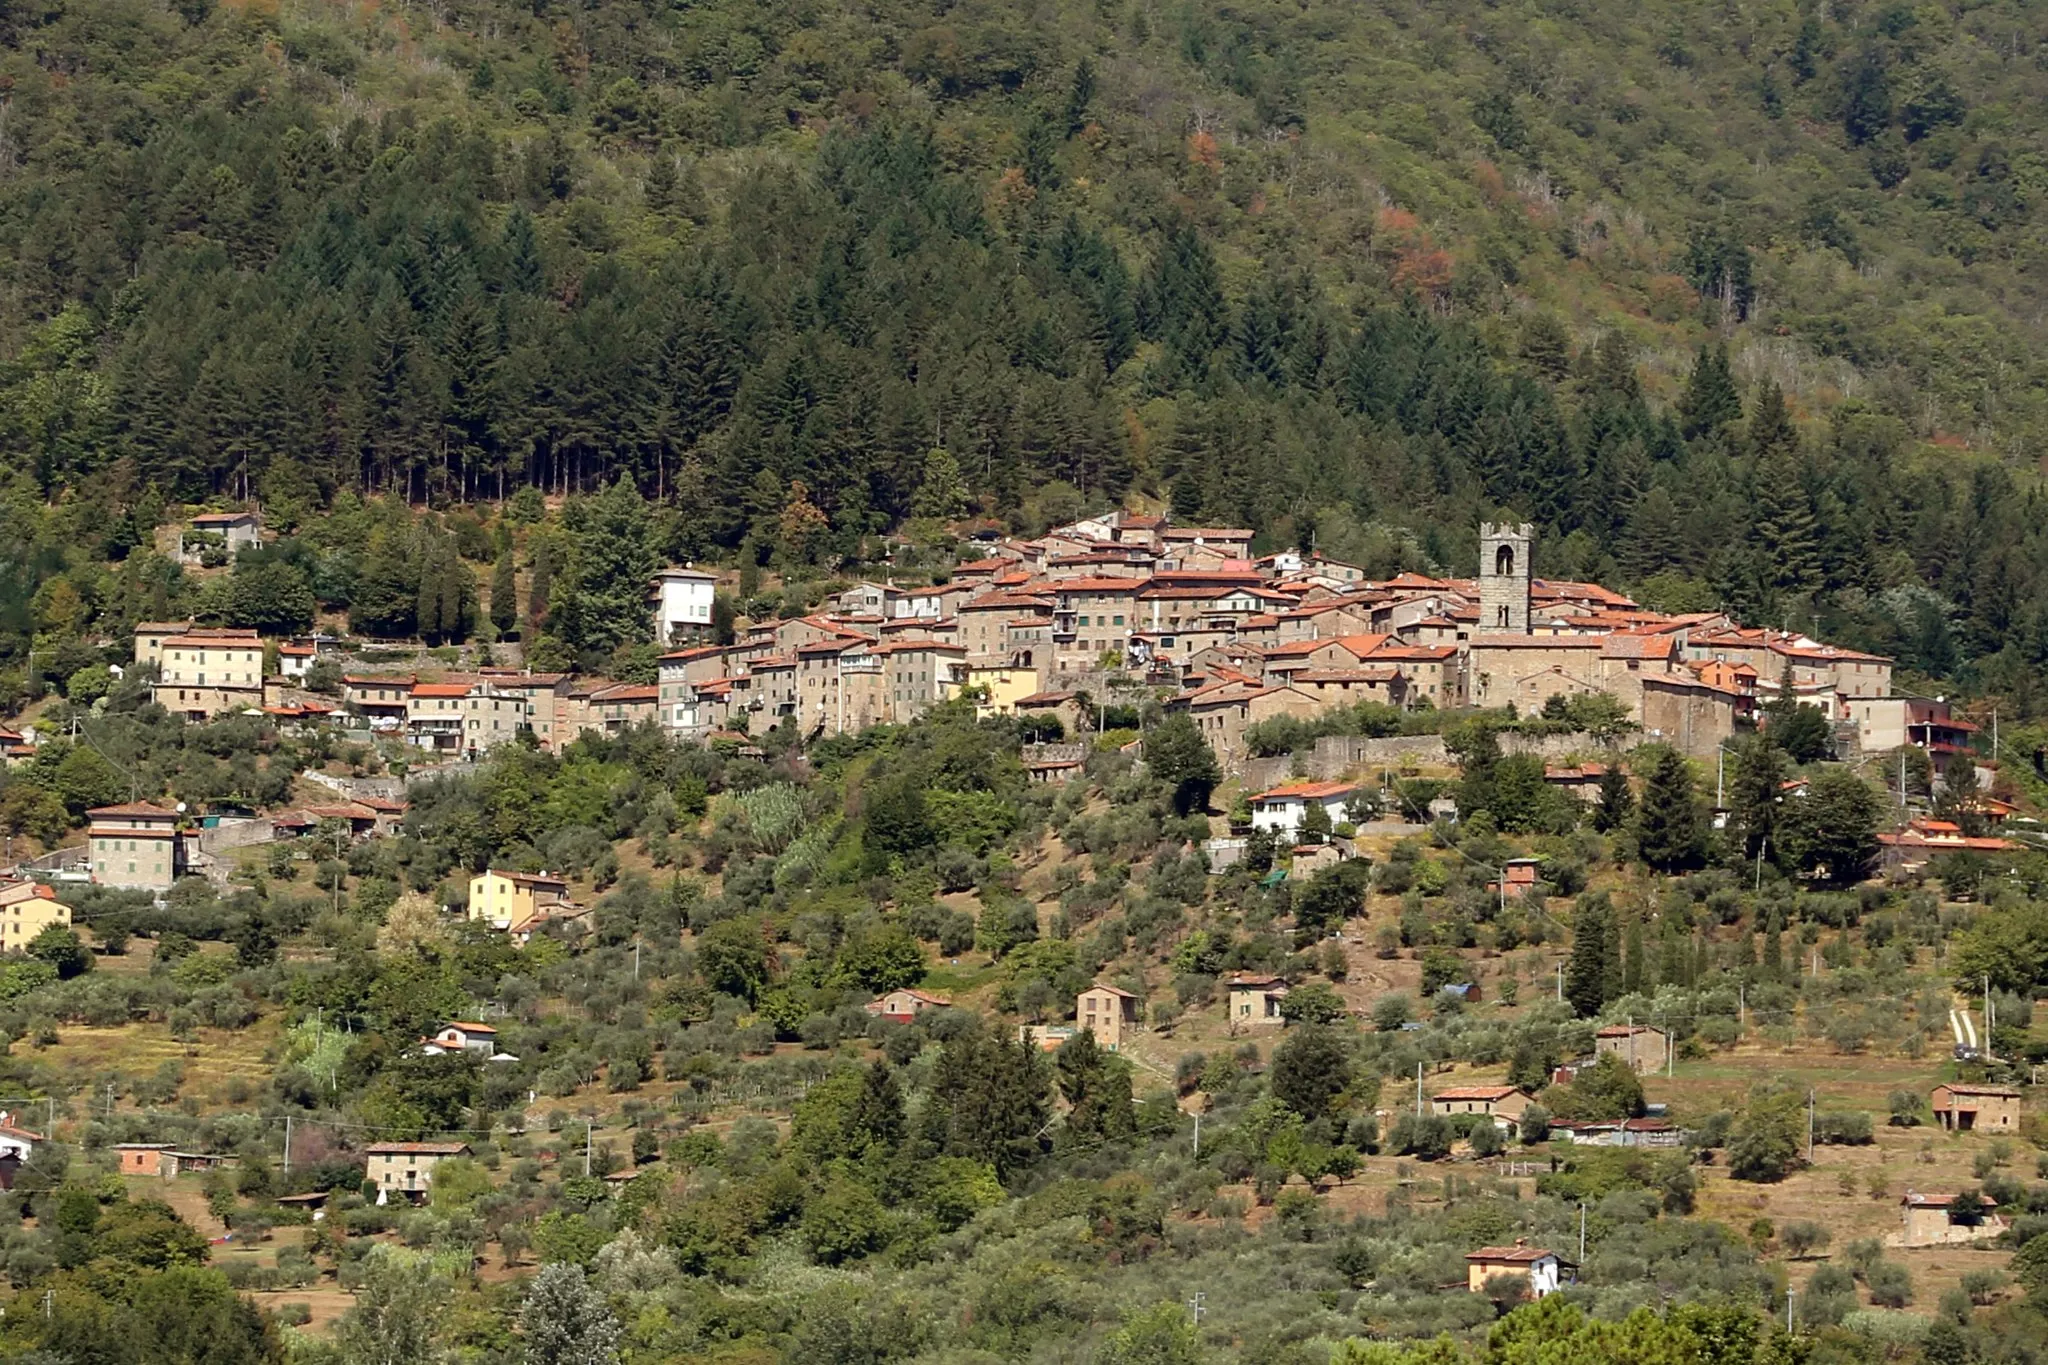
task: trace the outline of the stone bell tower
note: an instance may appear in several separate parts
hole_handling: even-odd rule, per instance
[[[1481,633],[1529,634],[1530,628],[1531,574],[1530,554],[1534,528],[1529,524],[1485,524],[1481,528],[1481,560],[1478,579],[1480,620],[1477,627]]]

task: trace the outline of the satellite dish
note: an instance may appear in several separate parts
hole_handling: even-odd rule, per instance
[[[175,806],[175,810],[179,813],[186,813],[187,809],[187,803],[183,801],[178,801]]]

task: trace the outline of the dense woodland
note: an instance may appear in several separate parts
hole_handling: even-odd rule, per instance
[[[0,144],[0,446],[20,483],[7,515],[48,497],[73,511],[54,543],[10,534],[5,602],[15,619],[60,554],[131,546],[166,500],[260,497],[290,524],[344,494],[390,493],[419,504],[597,489],[622,476],[675,515],[662,549],[678,557],[843,562],[906,517],[990,512],[1021,527],[1134,490],[1167,498],[1182,517],[1254,526],[1267,547],[1309,541],[1374,568],[1465,565],[1477,516],[1504,504],[1541,522],[1543,572],[1616,582],[1665,607],[1713,604],[1897,654],[1912,668],[2034,710],[2048,633],[2034,465],[2042,450],[2039,60],[2023,8],[1860,5],[1685,13],[1617,7],[1200,8],[635,6],[523,11],[486,3],[348,11],[314,4],[150,5],[9,4]],[[935,447],[965,479],[930,478]]]

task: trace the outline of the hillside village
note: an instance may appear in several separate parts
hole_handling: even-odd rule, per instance
[[[338,691],[345,717],[441,757],[473,758],[524,733],[552,752],[582,736],[650,724],[686,739],[788,725],[804,740],[908,721],[952,697],[973,697],[979,713],[1052,718],[1063,735],[1124,696],[1144,695],[1190,715],[1226,764],[1242,762],[1249,728],[1279,717],[1308,721],[1332,709],[1369,701],[1401,711],[1495,708],[1536,716],[1575,697],[1604,694],[1620,704],[1625,722],[1694,756],[1708,756],[1780,699],[1816,708],[1845,752],[1884,752],[1910,742],[1939,754],[1956,753],[1974,728],[1937,700],[1892,695],[1892,660],[1781,631],[1742,625],[1724,612],[1655,613],[1602,586],[1535,576],[1531,526],[1484,526],[1478,576],[1462,579],[1407,574],[1371,582],[1359,568],[1297,551],[1250,558],[1251,530],[1172,527],[1166,517],[1119,512],[1069,524],[1028,542],[991,536],[969,542],[981,557],[954,564],[936,586],[908,588],[864,580],[838,593],[830,609],[784,619],[740,622],[728,643],[710,641],[718,576],[688,567],[662,570],[649,585],[652,633],[670,647],[651,686],[509,667],[422,676],[366,670],[344,672]],[[188,720],[261,709],[291,722],[314,723],[336,708],[303,688],[308,668],[348,642],[326,636],[282,642],[270,677],[256,632],[145,620],[134,627],[134,662],[157,667],[153,699]]]
[[[1157,1228],[1318,1237],[1418,1237],[1431,1271],[1345,1290],[1404,1333],[1467,1329],[1529,1301],[1616,1302],[1681,1273],[1617,1261],[1657,1207],[1624,1213],[1624,1192],[1649,1190],[1676,1225],[1728,1229],[1721,1292],[1754,1296],[1819,1340],[1913,1300],[2004,1304],[2038,1192],[2007,1171],[2035,1137],[2033,976],[1994,945],[2036,933],[2022,900],[2048,868],[2021,776],[1946,699],[1898,693],[1891,659],[1712,613],[1657,613],[1599,585],[1543,579],[1532,526],[1485,524],[1474,577],[1391,576],[1299,551],[1253,555],[1254,534],[1121,510],[1018,540],[968,525],[928,586],[848,581],[799,615],[736,617],[730,572],[669,567],[636,587],[653,683],[527,668],[521,638],[466,652],[350,637],[339,619],[287,636],[197,621],[140,621],[116,688],[90,709],[53,700],[9,730],[8,790],[30,792],[87,753],[131,793],[25,836],[0,890],[0,1020],[15,1031],[14,1112],[0,1119],[0,1184],[25,1215],[96,1169],[218,1239],[214,1259],[313,1350],[393,1291],[405,1244],[452,1237],[478,1251],[467,1294],[648,1237],[673,1273],[738,1283],[779,1234],[765,1212],[714,1254],[697,1219],[752,1176],[733,1143],[819,1144],[820,1097],[852,1085],[917,1086],[916,1129],[873,1149],[923,1164],[903,1188],[948,1230],[1098,1143],[1148,1145],[1199,1176]],[[211,799],[144,734],[154,717],[249,766]],[[246,537],[209,548],[217,574],[265,543],[258,513],[193,519]],[[788,1226],[821,1265],[852,1264],[819,1212]],[[908,1233],[883,1219],[849,1245],[876,1251]],[[872,1198],[833,1175],[804,1199]],[[1234,1340],[1294,1338],[1238,1314]],[[969,1201],[943,1181],[980,1169],[989,1185]],[[1424,1306],[1453,1281],[1474,1307]]]

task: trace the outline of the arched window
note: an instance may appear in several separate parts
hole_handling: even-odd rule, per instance
[[[1513,547],[1506,545],[1502,545],[1497,548],[1495,559],[1495,572],[1497,576],[1510,577],[1515,573]]]

